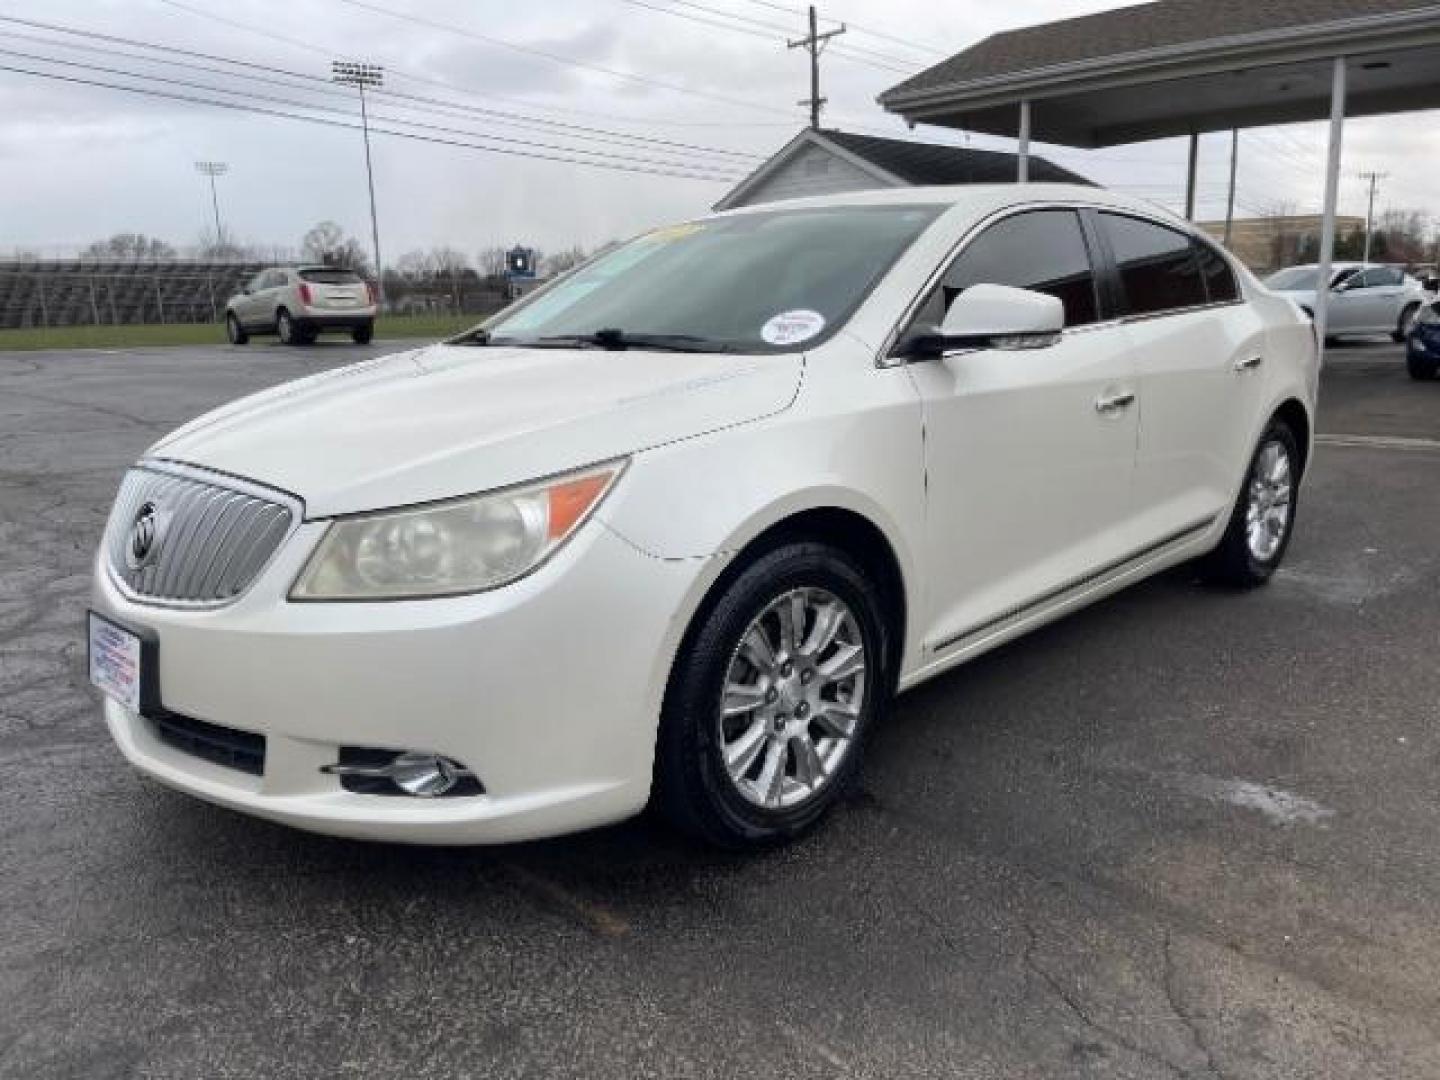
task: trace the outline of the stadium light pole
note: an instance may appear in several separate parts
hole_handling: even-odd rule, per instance
[[[228,164],[220,161],[197,161],[194,166],[198,172],[208,177],[212,196],[212,205],[214,213],[216,233],[216,249],[221,248],[224,242],[224,236],[218,204],[218,197],[216,187],[216,177],[223,175],[228,171]]]
[[[372,239],[375,258],[377,298],[383,303],[384,297],[383,267],[379,237],[368,127],[368,116],[365,97],[365,88],[377,88],[383,85],[384,66],[338,60],[332,62],[332,81],[342,85],[353,86],[358,90],[362,117],[362,126],[372,226]]]

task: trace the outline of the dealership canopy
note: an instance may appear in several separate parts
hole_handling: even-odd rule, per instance
[[[1196,154],[1199,133],[1329,118],[1330,122],[1320,263],[1327,271],[1331,260],[1344,118],[1440,108],[1440,4],[1431,0],[1160,0],[1148,3],[997,34],[891,88],[880,96],[881,105],[911,121],[1019,138],[1019,179],[1027,179],[1030,139],[1091,149],[1177,135],[1191,136],[1187,212],[1193,214]],[[1325,298],[1321,293],[1315,319],[1324,331]]]

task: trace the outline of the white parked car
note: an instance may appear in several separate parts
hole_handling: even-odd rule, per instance
[[[792,836],[818,820],[857,772],[866,739],[893,696],[1016,636],[1173,564],[1197,558],[1206,575],[1246,587],[1265,582],[1284,556],[1310,451],[1318,355],[1310,323],[1189,226],[1137,201],[1082,186],[1002,185],[856,193],[749,208],[654,231],[602,256],[450,343],[392,355],[269,390],[201,417],[154,445],[124,479],[96,564],[89,661],[112,736],[132,763],[165,783],[222,805],[323,833],[424,843],[506,842],[616,822],[654,802],[680,826],[719,844],[748,845]]]
[[[225,320],[228,341],[236,345],[246,345],[253,334],[275,334],[284,345],[307,345],[313,343],[320,333],[346,333],[359,345],[372,341],[377,305],[375,290],[354,271],[331,266],[273,267],[259,272],[227,301]]]
[[[1331,274],[1327,310],[1327,336],[1389,334],[1395,342],[1402,343],[1417,314],[1430,297],[1422,283],[1395,266],[1359,263],[1334,263]],[[1310,317],[1314,316],[1319,267],[1311,264],[1281,270],[1265,279],[1266,286],[1298,304]]]

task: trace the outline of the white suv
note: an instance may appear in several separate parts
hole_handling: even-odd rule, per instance
[[[371,342],[377,308],[373,287],[353,271],[323,265],[293,268],[273,268],[260,271],[227,303],[225,319],[228,340],[235,345],[245,345],[251,335],[275,333],[284,344],[303,345],[312,343],[321,332],[347,332],[358,345]]]
[[[598,257],[460,338],[279,386],[198,419],[154,445],[125,477],[96,563],[89,664],[115,741],[134,764],[168,784],[223,805],[320,832],[422,843],[482,843],[538,837],[617,821],[654,801],[680,826],[721,845],[772,843],[815,824],[857,774],[867,736],[901,692],[1048,621],[1186,559],[1206,576],[1244,587],[1264,584],[1284,558],[1310,450],[1319,361],[1311,323],[1188,225],[1145,203],[1084,186],[1005,184],[854,193],[752,207],[653,231]]]

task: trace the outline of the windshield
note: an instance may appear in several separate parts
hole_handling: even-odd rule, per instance
[[[694,222],[656,230],[596,259],[528,302],[484,325],[490,344],[573,344],[582,341],[609,347],[643,347],[661,343],[670,348],[725,348],[732,351],[777,352],[814,344],[842,325],[895,260],[937,216],[943,206],[830,207],[760,212]]]

